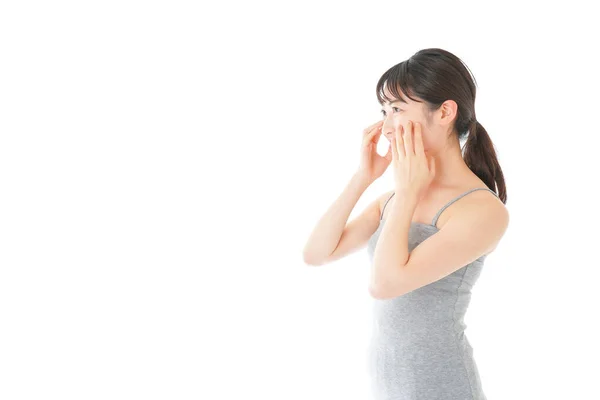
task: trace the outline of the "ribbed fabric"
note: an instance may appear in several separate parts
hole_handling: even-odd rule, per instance
[[[487,254],[447,276],[404,295],[384,300],[373,299],[373,310],[374,318],[368,360],[373,400],[486,400],[472,348],[466,336],[464,318],[470,302],[472,289],[480,275]],[[474,188],[451,200],[436,213],[431,225],[422,223],[412,223],[409,230],[408,245],[409,252],[426,239],[438,231],[436,224],[440,214],[451,204],[475,190],[487,190],[496,195],[492,190],[485,188]],[[375,248],[385,220],[381,219],[380,225],[369,241],[367,250],[372,264]]]

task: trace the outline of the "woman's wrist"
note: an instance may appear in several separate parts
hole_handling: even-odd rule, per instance
[[[406,188],[398,189],[397,187],[394,192],[402,198],[408,200],[406,201],[411,201],[418,202],[419,198],[417,193],[413,190]]]
[[[359,170],[353,174],[352,179],[354,181],[365,186],[365,188],[369,186],[372,183],[368,176],[364,173]]]

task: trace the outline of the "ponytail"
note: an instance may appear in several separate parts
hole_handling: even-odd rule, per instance
[[[468,167],[493,191],[497,194],[501,201],[505,204],[507,199],[505,182],[502,170],[499,164],[494,146],[487,132],[481,124],[474,118],[469,125],[469,133],[464,148],[464,160]]]

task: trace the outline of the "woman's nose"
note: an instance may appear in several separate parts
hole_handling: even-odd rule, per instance
[[[383,134],[386,138],[390,139],[392,137],[393,133],[393,131],[391,129],[383,127]]]

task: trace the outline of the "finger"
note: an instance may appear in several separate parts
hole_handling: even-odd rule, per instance
[[[424,147],[422,137],[422,128],[420,123],[416,122],[414,125],[414,143],[415,155],[419,157],[421,157],[425,156]]]
[[[369,135],[372,131],[383,123],[383,120],[381,120],[363,130],[363,136],[365,136]]]
[[[396,152],[398,160],[402,162],[405,158],[406,156],[404,147],[403,132],[403,126],[399,123],[394,132],[394,136],[395,142]]]
[[[390,162],[392,161],[393,153],[393,148],[392,143],[391,141],[388,147],[388,150],[384,157],[388,162]]]
[[[434,157],[430,157],[430,170],[431,176],[435,176],[435,161]]]
[[[372,139],[373,143],[377,144],[379,141],[381,137],[382,131],[382,126],[377,126],[373,131],[371,135],[375,137]]]
[[[381,136],[381,131],[382,133],[381,127],[376,127],[372,129],[363,137],[363,143],[366,145],[372,142],[372,143],[377,144]]]
[[[415,154],[413,142],[413,131],[414,127],[412,121],[409,120],[406,125],[406,128],[405,128],[403,137],[405,150],[407,158],[408,157],[413,157]]]

